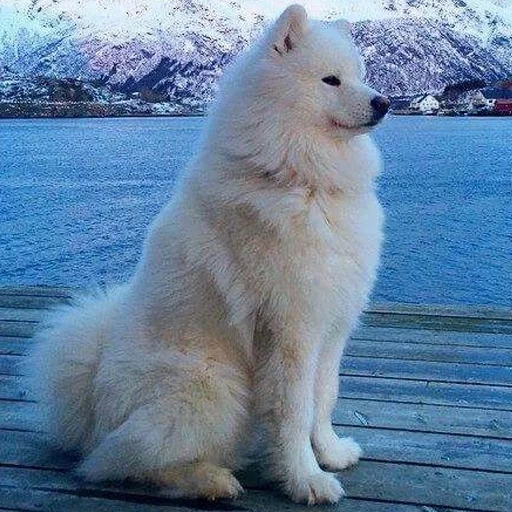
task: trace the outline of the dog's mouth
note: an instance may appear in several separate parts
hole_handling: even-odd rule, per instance
[[[337,129],[342,129],[349,130],[354,128],[355,127],[351,127],[340,122],[335,119],[331,119],[330,124],[331,122],[331,126]]]
[[[341,129],[351,131],[355,131],[360,130],[364,128],[371,128],[379,124],[380,120],[372,120],[366,123],[359,125],[348,125],[341,122],[331,117],[330,123],[333,128],[337,129]]]

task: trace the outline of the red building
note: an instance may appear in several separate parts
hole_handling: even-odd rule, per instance
[[[496,99],[496,101],[494,105],[494,111],[499,114],[502,115],[512,115],[512,99]]]

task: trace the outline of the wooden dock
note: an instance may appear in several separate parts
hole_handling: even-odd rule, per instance
[[[373,306],[364,316],[363,326],[351,337],[340,372],[341,386],[339,402],[334,419],[338,432],[355,437],[364,448],[365,454],[359,466],[339,474],[348,496],[336,506],[323,508],[346,512],[512,512],[512,311],[505,308],[437,307],[385,304]],[[45,309],[67,299],[70,289],[43,287],[0,288],[0,510],[68,512],[174,511],[185,512],[204,510],[259,512],[312,510],[289,502],[256,481],[246,483],[247,491],[240,500],[212,502],[162,498],[156,490],[125,484],[99,486],[85,483],[75,478],[69,470],[73,462],[47,448],[34,413],[36,404],[27,392],[20,365],[31,346],[31,337]]]

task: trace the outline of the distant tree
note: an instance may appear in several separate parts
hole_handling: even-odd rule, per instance
[[[464,93],[472,90],[479,89],[486,87],[487,85],[485,81],[478,79],[472,79],[446,85],[441,95],[444,100],[455,100],[459,96]]]
[[[77,80],[71,79],[48,79],[48,92],[50,101],[59,102],[89,102],[93,100],[92,94],[84,88],[84,84]]]
[[[511,89],[512,91],[512,78],[510,78],[508,79],[502,80],[497,83],[496,86],[496,87],[504,89]]]
[[[168,95],[164,93],[160,93],[148,88],[144,88],[139,91],[139,95],[140,99],[146,102],[153,103],[157,103],[170,100],[169,99]]]

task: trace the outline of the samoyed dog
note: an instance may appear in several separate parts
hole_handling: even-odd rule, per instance
[[[34,361],[39,370],[35,387],[46,407],[47,429],[64,450],[78,450],[84,456],[77,471],[89,481],[128,479],[149,481],[187,497],[234,498],[243,490],[233,473],[251,460],[248,448],[258,432],[258,457],[265,476],[275,481],[292,500],[310,504],[335,503],[344,493],[334,473],[356,463],[362,451],[353,440],[336,436],[330,418],[337,398],[338,369],[344,345],[364,306],[376,275],[381,241],[382,212],[374,188],[379,169],[379,154],[367,133],[385,116],[390,102],[363,83],[364,67],[349,34],[347,21],[328,23],[309,20],[303,7],[292,4],[259,41],[227,71],[200,148],[173,197],[150,226],[139,263],[130,281],[105,293],[82,298],[52,314],[39,336]]]

